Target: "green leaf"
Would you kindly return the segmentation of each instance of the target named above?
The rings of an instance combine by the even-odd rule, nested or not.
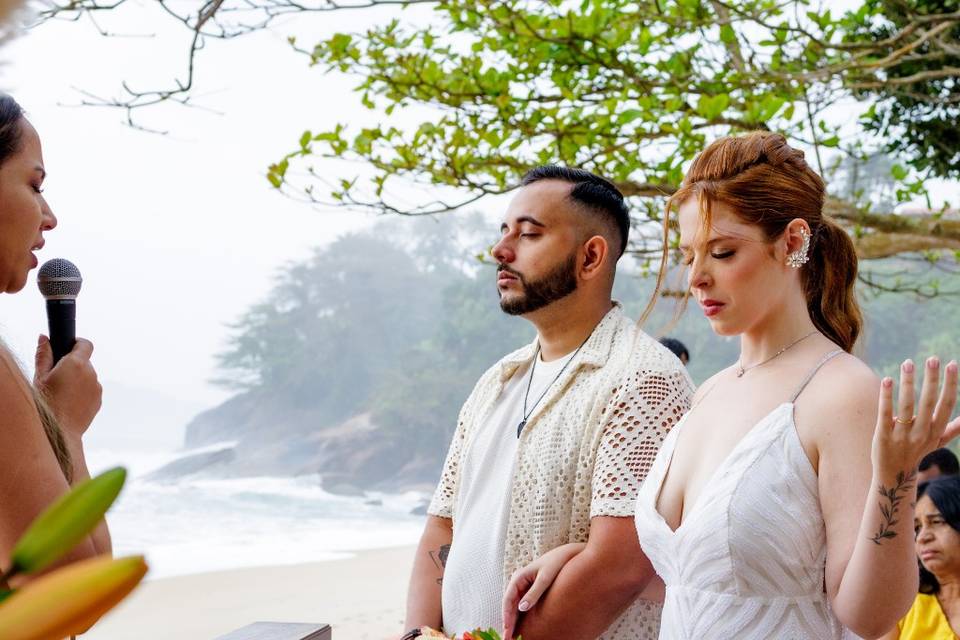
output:
[[[641,55],[644,55],[649,52],[654,39],[653,35],[647,27],[643,27],[640,32],[637,43],[637,48]]]
[[[73,548],[99,524],[121,490],[126,479],[126,469],[119,467],[107,471],[94,478],[79,483],[37,517],[13,549],[10,573],[33,573],[41,571]]]
[[[343,56],[349,47],[352,41],[352,36],[348,34],[337,33],[331,38],[328,45],[332,53],[339,57]]]
[[[289,160],[286,158],[281,161],[268,167],[267,179],[274,187],[279,189],[282,185],[285,174],[289,166]]]
[[[729,104],[729,97],[726,93],[713,96],[701,95],[697,105],[697,112],[707,120],[713,120],[719,117]]]
[[[760,115],[760,119],[765,122],[773,118],[780,110],[786,102],[786,100],[776,95],[771,94],[764,97],[762,101],[762,111]]]
[[[723,24],[720,30],[720,38],[723,43],[727,44],[731,44],[737,41],[736,34],[733,28],[728,24]]]
[[[301,135],[299,142],[301,149],[306,150],[312,140],[312,133],[308,130]]]
[[[909,173],[906,168],[899,164],[894,164],[891,168],[891,174],[895,179],[899,180],[903,180],[907,177]]]

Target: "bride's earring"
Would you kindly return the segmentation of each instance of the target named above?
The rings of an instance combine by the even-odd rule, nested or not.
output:
[[[797,269],[809,261],[810,235],[805,229],[801,229],[800,232],[802,239],[802,245],[800,249],[787,255],[786,264],[789,266]]]

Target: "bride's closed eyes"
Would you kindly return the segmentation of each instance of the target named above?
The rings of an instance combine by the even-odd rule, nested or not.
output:
[[[720,251],[711,251],[710,256],[715,259],[726,259],[732,257],[736,252],[733,250],[724,250]],[[682,251],[682,265],[689,266],[692,264],[694,256],[690,251]]]

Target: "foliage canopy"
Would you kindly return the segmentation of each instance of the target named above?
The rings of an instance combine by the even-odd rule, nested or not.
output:
[[[864,0],[850,10],[834,13],[828,3],[810,0],[366,0],[353,4],[322,0],[208,0],[194,13],[171,13],[194,32],[188,79],[167,90],[132,93],[107,102],[129,111],[168,99],[188,100],[194,79],[193,57],[205,38],[233,38],[268,26],[281,15],[386,6],[414,7],[356,33],[337,33],[316,43],[292,43],[322,70],[355,75],[364,106],[382,116],[377,126],[359,127],[343,123],[325,131],[305,131],[290,154],[269,167],[268,177],[273,186],[316,202],[413,215],[452,211],[488,195],[510,191],[529,167],[550,162],[579,166],[613,179],[634,202],[636,254],[653,257],[661,251],[656,225],[664,197],[677,188],[686,165],[710,138],[753,129],[777,130],[809,149],[808,159],[828,178],[844,157],[862,163],[884,147],[899,154],[890,172],[897,202],[923,196],[928,178],[955,176],[960,143],[956,131],[959,13],[956,0]],[[862,190],[832,198],[827,211],[848,227],[863,258],[884,258],[906,253],[920,256],[939,269],[954,270],[960,250],[960,220],[931,211],[919,216],[895,215]],[[94,0],[70,0],[44,14],[47,19],[114,10],[126,0],[107,4]],[[329,186],[321,179],[323,158],[347,159],[363,168]],[[407,191],[411,184],[429,185],[431,196],[412,203]]]
[[[886,70],[888,82],[883,85],[865,85],[858,93],[864,97],[877,99],[876,107],[867,111],[864,128],[883,139],[887,151],[909,159],[910,163],[918,169],[936,175],[955,179],[960,178],[960,64],[960,24],[955,20],[960,13],[960,0],[923,0],[907,4],[891,0],[871,0],[883,10],[887,20],[868,29],[856,29],[850,36],[854,38],[872,38],[879,41],[889,39],[921,18],[934,22],[934,16],[953,14],[954,20],[945,21],[930,31],[932,42],[922,42]]]

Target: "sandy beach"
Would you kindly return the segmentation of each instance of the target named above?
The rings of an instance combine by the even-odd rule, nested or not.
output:
[[[257,621],[328,623],[332,626],[334,640],[386,640],[402,632],[407,582],[414,557],[414,547],[361,551],[346,559],[300,565],[242,569],[169,578],[146,582],[81,638],[87,640],[209,640]]]

